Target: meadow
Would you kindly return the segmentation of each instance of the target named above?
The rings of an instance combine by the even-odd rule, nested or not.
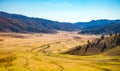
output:
[[[78,32],[70,32],[58,31],[60,32],[56,34],[52,34],[34,33],[30,33],[26,34],[22,33],[0,33],[0,71],[120,71],[120,56],[105,56],[103,52],[103,54],[88,56],[80,56],[65,54],[63,54],[63,52],[73,49],[77,46],[81,45],[86,44],[88,40],[91,41],[95,39],[101,37],[98,35],[80,35],[76,33]]]

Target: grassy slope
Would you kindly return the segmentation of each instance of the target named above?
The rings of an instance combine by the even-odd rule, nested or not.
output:
[[[85,40],[88,39],[90,39],[90,37],[88,38],[84,36],[84,39],[77,40],[70,37],[70,36],[77,36],[79,35],[71,35],[69,36],[67,35],[66,34],[67,38],[66,39],[64,33],[62,34],[60,35],[59,36],[46,34],[41,36],[42,35],[34,34],[35,35],[25,34],[27,35],[21,34],[27,37],[25,38],[24,38],[8,37],[1,36],[0,39],[1,39],[0,44],[0,71],[82,71],[89,71],[87,70],[94,71],[118,71],[120,70],[119,65],[120,67],[120,56],[105,56],[101,55],[89,56],[77,56],[73,55],[59,54],[53,54],[45,53],[45,51],[50,52],[52,52],[51,48],[55,48],[54,49],[54,51],[58,51],[57,46],[63,46],[61,49],[61,52],[64,47],[68,49],[71,49],[67,47],[74,45],[70,43],[74,43],[76,45],[80,44],[82,41],[82,44],[86,42]],[[66,41],[69,39],[70,42],[66,43]],[[57,41],[61,41],[61,43],[56,43],[54,42],[59,42]],[[49,39],[52,37],[54,37],[54,39]],[[68,44],[70,46],[66,46],[64,45]],[[49,48],[48,48],[47,44],[48,45],[49,43]],[[58,39],[58,37],[62,37],[61,38]],[[64,35],[64,37],[61,35],[63,35],[64,34]],[[82,37],[81,35],[80,37]],[[63,37],[64,39],[63,41]],[[79,44],[78,42],[79,40]],[[54,44],[54,47],[53,46]]]
[[[119,48],[120,44],[120,34],[114,34],[112,35],[107,37],[103,39],[101,38],[95,40],[91,42],[89,42],[85,45],[79,46],[78,45],[75,49],[67,51],[66,53],[72,54],[75,55],[84,55],[82,56],[87,55],[94,55],[99,54],[105,52],[105,55],[120,55],[120,46]]]
[[[120,55],[120,46],[118,46],[114,48],[107,51],[103,53],[103,55],[107,55],[111,56]]]

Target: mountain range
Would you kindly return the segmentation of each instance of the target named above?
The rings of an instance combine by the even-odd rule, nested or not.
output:
[[[63,31],[81,31],[77,33],[82,34],[103,34],[118,33],[120,32],[120,22],[119,18],[118,20],[109,20],[105,19],[97,20],[93,20],[89,22],[79,22],[75,23],[63,22],[54,21],[40,18],[27,17],[27,16],[16,14],[12,14],[4,12],[1,11],[0,14],[0,31],[3,32],[18,32],[22,33],[31,32],[40,33],[38,32],[43,33],[54,33],[60,30]]]
[[[116,33],[120,33],[120,27],[119,29],[120,25],[120,20],[109,20],[104,19],[100,20],[95,20],[88,22],[83,23],[79,22],[76,24],[82,27],[82,31],[78,33],[81,34],[87,34],[85,33],[90,34],[105,34]]]
[[[8,32],[12,31],[10,32],[35,32],[39,33],[37,32],[48,33],[52,33],[56,31],[56,30],[69,31],[74,31],[79,29],[77,26],[70,23],[64,22],[60,22],[48,20],[39,18],[28,17],[26,16],[15,14],[11,14],[4,12],[0,12],[0,31]]]

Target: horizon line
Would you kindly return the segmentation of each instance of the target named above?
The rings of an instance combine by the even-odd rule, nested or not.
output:
[[[30,16],[18,13],[11,13],[3,11],[0,11],[1,12],[2,12],[13,15],[18,15],[31,18],[37,18],[46,20],[59,22],[71,23],[75,23],[82,22],[80,23],[84,22],[82,23],[87,22],[88,22],[100,20],[120,20],[119,18],[115,19],[108,19],[104,18],[98,19],[94,19],[87,21],[78,21],[74,22],[64,21],[55,20],[44,18],[40,17]]]

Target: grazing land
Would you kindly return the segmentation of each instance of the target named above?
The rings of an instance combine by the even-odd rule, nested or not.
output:
[[[0,71],[120,71],[120,56],[106,56],[107,53],[100,54],[96,55],[88,56],[80,56],[65,54],[61,54],[69,50],[73,49],[77,46],[81,45],[86,44],[88,40],[91,41],[95,39],[100,37],[100,35],[81,35],[76,33],[78,32],[69,32],[59,31],[59,33],[53,34],[34,33],[27,34],[19,33],[0,33]]]

